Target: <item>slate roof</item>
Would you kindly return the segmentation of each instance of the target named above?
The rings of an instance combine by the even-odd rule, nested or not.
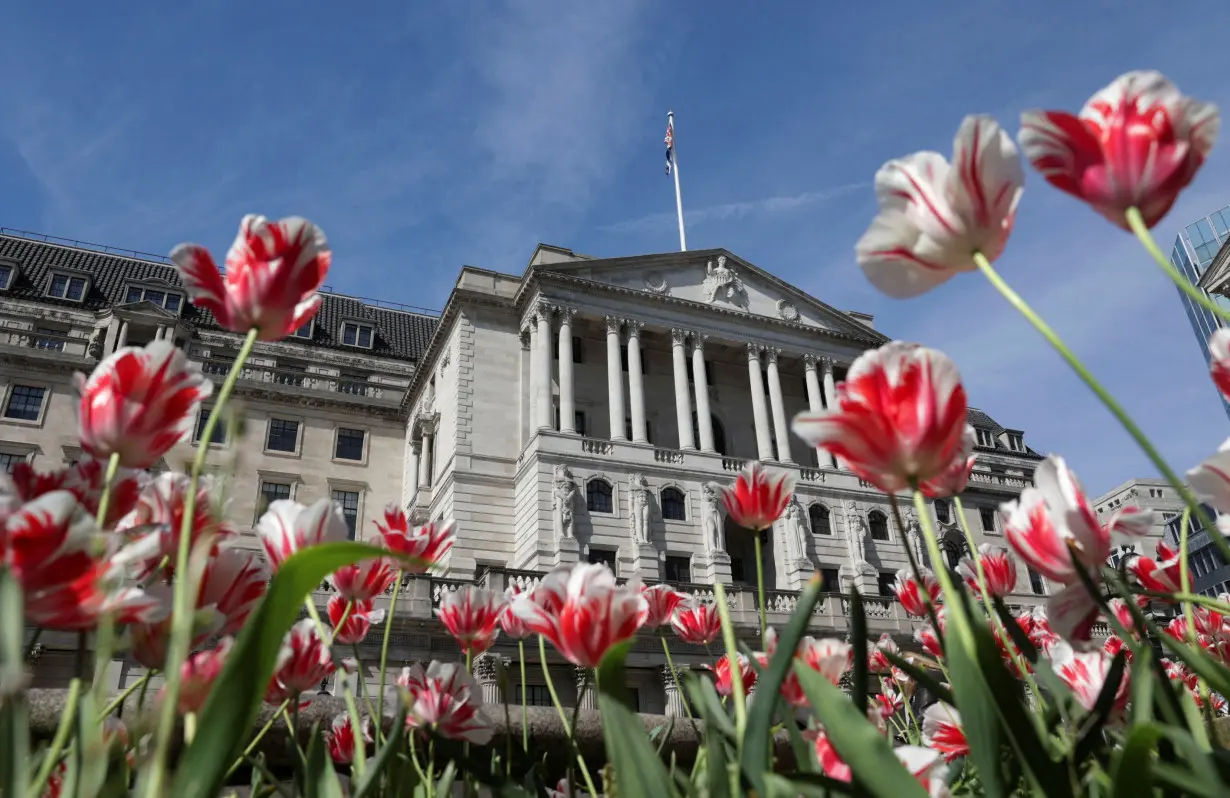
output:
[[[126,283],[156,280],[183,287],[176,269],[154,256],[122,255],[88,248],[38,240],[7,232],[0,233],[0,262],[15,262],[20,269],[9,290],[0,294],[42,304],[100,310],[122,303]],[[381,307],[357,298],[322,291],[323,303],[316,319],[312,344],[355,353],[357,348],[342,345],[338,337],[342,320],[366,321],[372,324],[376,332],[371,354],[401,360],[418,361],[425,350],[438,321],[437,316]],[[58,268],[91,274],[91,286],[82,303],[45,296],[50,272]],[[186,304],[180,317],[191,326],[209,329],[220,329],[211,313]]]
[[[984,412],[976,408],[970,407],[967,411],[967,422],[976,429],[982,429],[990,432],[995,440],[995,447],[975,446],[980,449],[993,449],[1010,454],[1031,456],[1041,458],[1039,454],[1027,445],[1025,452],[1013,451],[999,441],[998,436],[1006,429]]]

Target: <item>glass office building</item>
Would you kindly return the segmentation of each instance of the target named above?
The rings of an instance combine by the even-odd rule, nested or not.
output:
[[[1193,284],[1197,282],[1216,255],[1221,246],[1230,236],[1230,205],[1208,216],[1191,223],[1176,237],[1170,260]],[[1210,360],[1207,339],[1223,324],[1214,314],[1202,307],[1176,287],[1206,362]],[[1230,298],[1215,294],[1205,294],[1220,306],[1230,311]],[[1223,404],[1230,417],[1230,403],[1223,399]]]

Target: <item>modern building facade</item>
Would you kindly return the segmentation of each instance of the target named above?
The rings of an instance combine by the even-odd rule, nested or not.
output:
[[[1219,251],[1230,238],[1230,205],[1186,226],[1176,237],[1170,258],[1171,262],[1191,282],[1199,287],[1223,309],[1230,311],[1230,298],[1224,294],[1225,275],[1218,282],[1219,291],[1210,285],[1210,267]],[[1224,324],[1218,317],[1176,288],[1206,363],[1210,360],[1208,338]],[[1230,416],[1230,403],[1223,398],[1223,405]]]
[[[1122,557],[1132,554],[1139,554],[1149,557],[1153,557],[1157,541],[1162,540],[1166,534],[1168,522],[1182,514],[1185,504],[1166,480],[1151,478],[1132,478],[1094,500],[1093,505],[1100,521],[1105,525],[1116,511],[1129,505],[1154,512],[1153,527],[1145,538],[1135,538],[1119,535],[1112,540],[1113,550],[1111,561],[1116,567]]]
[[[830,406],[847,367],[859,354],[888,340],[866,314],[837,310],[723,249],[598,260],[544,244],[520,275],[464,267],[439,317],[327,292],[315,322],[282,342],[258,343],[236,389],[243,420],[229,437],[182,443],[153,470],[183,470],[201,444],[210,446],[209,463],[225,480],[229,519],[241,530],[240,544],[258,550],[252,526],[269,500],[337,500],[359,538],[374,534],[373,521],[387,504],[400,504],[416,522],[452,520],[458,537],[442,574],[406,577],[391,624],[392,662],[456,657],[456,648],[431,615],[443,594],[473,580],[494,589],[533,586],[552,567],[581,561],[608,562],[619,577],[670,582],[706,601],[722,581],[737,623],[750,639],[756,626],[754,538],[726,520],[709,483],[732,481],[748,460],[759,459],[795,473],[797,500],[763,540],[770,623],[783,624],[808,578],[818,570],[829,588],[812,617],[815,634],[846,634],[848,601],[837,593],[855,584],[866,597],[869,632],[889,632],[908,644],[915,625],[888,596],[894,572],[907,565],[907,546],[926,562],[913,507],[903,507],[900,521],[885,496],[788,431],[796,412]],[[175,271],[159,258],[16,234],[0,235],[0,466],[22,459],[50,469],[77,459],[73,372],[87,372],[116,348],[161,338],[173,341],[220,381],[240,341],[187,301]],[[963,504],[975,540],[1003,544],[999,504],[1020,494],[1040,459],[1019,429],[1005,428],[981,411],[970,410],[979,459]],[[645,639],[630,655],[630,686],[641,711],[678,711],[677,692],[654,639]],[[948,567],[967,551],[954,506],[942,501],[928,508],[941,533]],[[51,684],[66,673],[74,641],[44,638],[37,679]],[[475,667],[489,697],[497,695],[496,665],[517,655],[515,642],[502,640]],[[1022,566],[1013,605],[1035,604],[1049,589],[1043,579]],[[530,702],[548,701],[539,669],[529,669]],[[704,651],[679,644],[676,662],[685,666],[707,660]],[[555,664],[565,700],[576,701],[572,670]],[[113,665],[117,685],[141,673],[134,662]]]
[[[1230,566],[1210,538],[1209,533],[1194,514],[1190,521],[1188,547],[1189,554],[1188,559],[1193,592],[1200,593],[1209,597],[1217,597],[1222,594],[1230,594]],[[1178,515],[1165,524],[1167,540],[1177,551],[1180,545],[1182,516]],[[1210,518],[1217,519],[1218,513],[1211,507],[1204,504],[1204,509]]]

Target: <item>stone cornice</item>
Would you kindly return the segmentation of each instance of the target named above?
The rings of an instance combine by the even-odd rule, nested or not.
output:
[[[382,358],[376,355],[351,355],[306,344],[299,344],[285,340],[274,342],[259,342],[255,345],[253,354],[257,356],[264,355],[311,360],[319,365],[332,366],[370,372],[376,371],[398,376],[411,377],[417,372],[414,366],[403,361]],[[241,337],[231,333],[197,328],[191,342],[211,346],[219,345],[238,348],[242,341]]]

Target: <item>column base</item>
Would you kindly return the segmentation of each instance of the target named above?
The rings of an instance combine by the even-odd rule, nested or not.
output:
[[[851,587],[856,587],[861,595],[877,595],[879,588],[877,582],[878,573],[874,567],[867,563],[862,563],[856,568],[844,565],[839,568],[839,579],[843,593],[848,593]]]
[[[638,577],[643,580],[657,580],[660,575],[659,559],[657,550],[652,544],[629,544],[621,547],[617,556],[618,576],[622,578],[629,578]]]
[[[580,560],[580,543],[573,537],[560,538],[557,542],[552,564],[555,568],[563,565],[576,565]]]
[[[731,569],[731,558],[724,550],[715,552],[703,552],[694,555],[692,563],[693,567],[692,577],[697,583],[710,585],[719,583],[730,584],[732,580]]]

